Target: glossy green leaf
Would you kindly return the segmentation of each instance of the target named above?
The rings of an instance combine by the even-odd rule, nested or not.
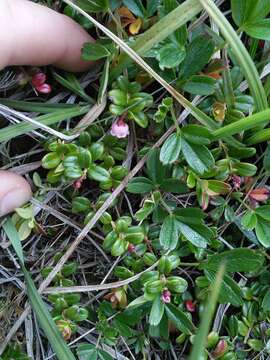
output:
[[[240,288],[236,282],[229,276],[225,275],[222,281],[221,286],[219,297],[219,302],[223,304],[225,304],[229,303],[236,306],[239,306],[243,304],[242,296],[242,292]],[[215,278],[215,272],[211,271],[205,271],[206,276],[209,281],[213,282]]]
[[[200,72],[210,59],[210,58],[214,51],[214,43],[212,39],[208,36],[200,35],[195,37],[187,47],[186,56],[180,68],[180,80],[187,79],[191,76]]]
[[[93,43],[87,42],[89,43],[85,43],[82,49],[82,59],[86,61],[95,61],[100,59],[105,58],[111,55],[111,54],[107,47],[101,44],[97,43]]]
[[[213,168],[215,162],[213,156],[209,150],[208,149],[208,148],[203,145],[196,145],[188,142],[184,139],[182,139],[182,151],[185,158],[190,167],[197,173],[200,175],[202,175]]]
[[[264,247],[269,248],[270,246],[270,239],[269,235],[270,231],[270,222],[267,221],[261,218],[262,219],[258,219],[255,229],[255,232],[257,237],[259,241]]]
[[[170,215],[165,218],[165,219],[162,225],[159,238],[161,246],[166,250],[173,250],[177,246],[178,242],[179,233],[177,220],[176,219],[174,215]]]
[[[181,234],[189,241],[195,246],[201,248],[206,248],[209,241],[210,240],[204,236],[202,225],[192,225],[183,223],[179,221],[178,220],[177,225]]]
[[[179,308],[172,304],[166,304],[165,307],[165,311],[167,316],[172,322],[178,330],[188,335],[195,331],[195,327],[191,321],[183,311]]]
[[[164,164],[170,164],[177,160],[179,157],[181,149],[181,145],[182,141],[181,140],[181,136],[176,133],[170,135],[164,143],[161,148],[160,155],[160,161]]]
[[[225,263],[226,271],[231,272],[244,272],[259,271],[264,262],[264,255],[260,252],[256,250],[253,250],[245,248],[238,248],[236,249],[228,250],[224,252],[217,254],[209,256],[206,263],[201,266],[203,269],[212,270],[218,270],[221,263]]]
[[[191,94],[205,96],[213,94],[215,91],[215,85],[216,81],[214,78],[204,75],[192,75],[188,80],[182,87],[183,90]]]
[[[137,194],[146,193],[147,193],[153,190],[154,188],[154,183],[149,179],[145,177],[135,177],[137,178],[133,178],[128,184],[127,189],[128,192]]]
[[[88,177],[91,179],[95,180],[99,182],[103,182],[109,180],[110,176],[109,172],[105,169],[100,166],[93,164],[89,166],[88,171]]]
[[[162,302],[160,296],[158,295],[154,300],[151,309],[149,319],[149,324],[155,326],[157,326],[160,322],[164,313],[165,305],[164,307],[164,302]]]
[[[178,66],[184,59],[186,54],[185,48],[180,46],[177,44],[170,42],[172,43],[167,43],[158,50],[157,54],[157,58],[159,61],[159,65],[162,70],[166,68],[174,68]]]

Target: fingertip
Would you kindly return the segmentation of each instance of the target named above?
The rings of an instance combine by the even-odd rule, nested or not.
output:
[[[0,216],[3,216],[11,212],[16,208],[20,207],[30,200],[32,196],[32,191],[30,186],[28,182],[21,176],[11,171],[0,170],[0,182],[1,186],[0,191]]]

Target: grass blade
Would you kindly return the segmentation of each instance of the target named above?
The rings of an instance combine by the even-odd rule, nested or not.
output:
[[[89,111],[89,106],[84,106],[82,107],[78,105],[74,105],[73,108],[60,110],[53,113],[38,116],[35,120],[45,125],[51,125],[67,119],[82,115]],[[0,130],[0,142],[7,141],[20,135],[28,133],[35,129],[39,127],[28,123],[23,122],[15,125],[11,125]]]
[[[56,355],[59,360],[75,360],[74,356],[63,339],[48,310],[36,288],[34,283],[27,270],[24,265],[22,248],[20,239],[19,239],[17,231],[10,218],[4,223],[3,228],[12,244],[17,255],[20,261],[21,267],[24,274],[27,289],[27,293],[32,306],[35,312],[39,322],[43,330],[46,335],[51,346]]]
[[[61,110],[66,110],[73,109],[75,105],[71,104],[59,103],[55,104],[38,102],[34,102],[17,100],[2,98],[0,98],[0,104],[2,104],[11,108],[22,111],[35,112],[44,114],[51,113]]]
[[[206,310],[203,315],[201,323],[195,338],[191,353],[189,360],[197,360],[204,359],[204,356],[203,356],[207,339],[211,323],[215,310],[218,297],[222,279],[224,275],[225,269],[225,264],[221,265],[214,282],[212,287],[212,291],[207,305]]]
[[[217,130],[213,131],[212,135],[215,140],[242,132],[243,131],[257,127],[259,125],[264,125],[270,122],[270,109],[266,109],[268,110],[265,110],[255,114],[239,120],[235,122],[225,126]]]
[[[266,95],[262,84],[256,67],[253,61],[244,45],[231,25],[212,0],[199,0],[202,5],[205,9],[209,15],[219,27],[224,37],[227,41],[232,49],[243,72],[249,85],[250,90],[254,99],[257,111],[261,111],[268,108],[268,104]]]

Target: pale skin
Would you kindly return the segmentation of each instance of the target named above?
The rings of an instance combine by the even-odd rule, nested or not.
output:
[[[84,71],[91,67],[92,63],[83,61],[80,56],[82,45],[86,42],[93,41],[89,34],[74,21],[68,17],[58,13],[46,7],[34,3],[29,0],[0,0],[0,42],[1,46],[0,57],[0,69],[13,65],[27,65],[40,66],[52,64],[60,68],[68,71],[77,72]],[[6,215],[30,200],[32,193],[30,186],[24,178],[10,171],[6,171],[0,170],[0,216]]]

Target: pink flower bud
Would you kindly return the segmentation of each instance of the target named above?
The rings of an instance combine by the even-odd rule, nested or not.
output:
[[[120,119],[113,123],[110,131],[111,135],[116,137],[119,138],[124,138],[128,136],[129,134],[129,128],[128,124],[126,124],[124,120],[120,118]]]
[[[45,73],[41,72],[37,72],[39,73],[34,74],[32,77],[31,81],[33,86],[36,88],[44,84],[46,80],[46,76]]]
[[[39,86],[35,87],[38,92],[44,94],[49,94],[52,90],[51,86],[48,84],[45,83]]]
[[[232,177],[232,182],[235,189],[239,189],[241,185],[242,181],[242,178],[240,176],[234,175]]]
[[[170,303],[171,301],[171,293],[170,291],[165,289],[165,291],[164,289],[162,293],[161,300],[165,303]]]
[[[211,354],[214,359],[217,359],[221,357],[226,353],[228,349],[228,345],[226,341],[223,339],[219,341],[217,345],[212,354]]]
[[[130,243],[129,243],[128,247],[128,251],[129,253],[133,253],[135,251],[135,247],[134,244]]]
[[[78,190],[80,189],[82,185],[82,181],[81,180],[77,180],[72,183],[74,184],[72,184],[75,189]]]
[[[187,300],[185,304],[186,305],[186,309],[190,312],[195,312],[196,307],[195,306],[194,302],[191,300]]]

